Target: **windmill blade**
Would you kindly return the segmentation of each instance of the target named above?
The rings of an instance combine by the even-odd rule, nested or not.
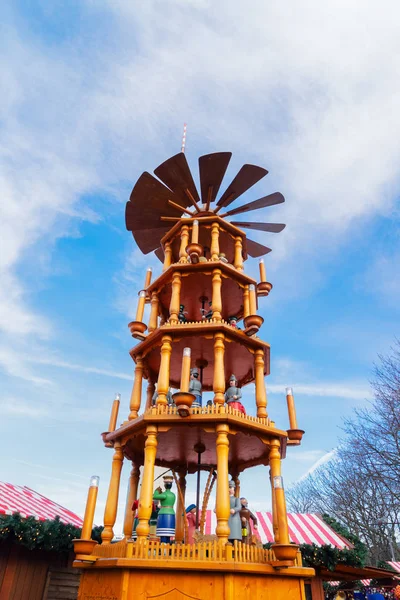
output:
[[[131,233],[133,236],[139,248],[143,254],[147,254],[159,248],[161,238],[172,228],[164,225],[164,228],[150,229],[139,230]]]
[[[232,152],[221,152],[219,153],[213,153],[199,157],[199,168],[200,178],[201,194],[203,203],[207,205],[207,211],[211,202],[215,201],[217,195],[232,155]]]
[[[155,254],[158,259],[163,263],[164,261],[164,252],[162,247],[159,247],[159,248],[155,250]]]
[[[285,202],[284,196],[278,192],[274,193],[266,196],[237,208],[231,210],[220,216],[223,217],[232,216],[237,214],[271,206],[279,204]]]
[[[201,202],[188,164],[184,153],[182,152],[168,159],[156,168],[154,172],[159,179],[172,190],[180,200],[179,204],[183,204],[185,208],[191,204],[200,210],[195,202]]]
[[[246,240],[247,252],[251,257],[259,257],[264,255],[272,251],[271,249],[265,246],[247,238]]]
[[[126,203],[125,217],[126,229],[133,232],[145,229],[166,228],[166,223],[161,221],[161,216],[176,216],[176,210],[169,204],[168,200],[177,201],[178,199],[173,192],[166,187],[152,175],[145,171],[139,178],[131,193],[130,200]]]
[[[278,233],[282,231],[286,226],[285,224],[271,223],[246,222],[231,221],[231,225],[232,224],[238,227],[263,231],[274,233]]]
[[[266,175],[269,173],[266,169],[254,165],[246,164],[240,170],[234,179],[216,204],[221,208],[227,206],[255,184]]]

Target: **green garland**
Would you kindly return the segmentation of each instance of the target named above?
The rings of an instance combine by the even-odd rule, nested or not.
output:
[[[22,545],[31,550],[34,549],[67,553],[73,549],[72,539],[80,537],[81,529],[70,524],[63,524],[58,516],[53,520],[38,521],[33,517],[24,518],[18,513],[11,515],[0,515],[0,541],[5,540],[9,540]],[[101,543],[101,535],[102,527],[94,527],[92,533],[92,538]]]
[[[324,567],[333,572],[338,564],[356,567],[362,567],[365,565],[367,556],[367,546],[356,536],[350,533],[347,529],[334,519],[328,515],[324,514],[322,518],[332,529],[352,543],[354,547],[353,549],[340,549],[328,545],[318,546],[314,544],[301,544],[300,549],[304,566],[313,568]],[[264,544],[264,548],[271,548],[271,543]]]

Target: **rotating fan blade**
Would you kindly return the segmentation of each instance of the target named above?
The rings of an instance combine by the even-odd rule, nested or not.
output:
[[[170,232],[171,227],[164,227],[165,228],[150,229],[146,229],[138,231],[132,232],[132,234],[139,248],[143,254],[147,254],[159,248],[161,239],[169,230]]]
[[[178,199],[173,192],[166,187],[148,172],[144,172],[140,177],[132,190],[130,198],[126,205],[125,218],[126,226],[127,230],[134,232],[138,230],[161,228],[165,228],[166,224],[160,220],[160,216],[176,216],[176,211],[168,202],[168,200],[177,201]]]
[[[265,169],[254,165],[246,164],[240,170],[232,182],[218,201],[217,204],[220,208],[227,206],[255,184],[269,172]]]
[[[231,224],[238,227],[257,230],[269,232],[274,233],[278,233],[282,231],[286,226],[285,224],[271,223],[246,222],[231,221]]]
[[[198,193],[188,164],[184,153],[182,152],[168,159],[154,170],[155,175],[177,195],[180,199],[180,203],[187,207],[192,203],[199,210],[200,210],[196,203],[200,201]]]
[[[159,247],[159,248],[155,250],[155,254],[158,259],[163,263],[164,261],[164,252],[162,247]]]
[[[214,201],[217,195],[224,176],[232,155],[232,152],[223,152],[219,153],[213,153],[199,157],[199,168],[202,202],[207,205],[207,210],[208,210],[210,203]]]
[[[271,249],[265,246],[247,238],[246,240],[247,252],[251,257],[259,257],[264,255],[272,251]]]
[[[280,193],[276,192],[244,205],[231,210],[220,216],[223,217],[232,216],[238,214],[275,205],[285,202],[284,196]]]

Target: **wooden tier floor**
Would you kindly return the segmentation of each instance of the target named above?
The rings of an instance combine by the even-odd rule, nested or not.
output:
[[[107,435],[107,441],[114,442],[120,439],[125,457],[143,465],[146,427],[152,423],[158,427],[156,465],[168,468],[176,468],[186,465],[189,473],[197,471],[198,467],[198,456],[193,447],[200,442],[204,444],[205,450],[201,458],[202,468],[216,467],[216,426],[221,423],[227,423],[230,429],[229,438],[229,456],[228,463],[231,470],[240,472],[249,467],[261,464],[268,464],[270,444],[272,438],[280,438],[282,447],[282,458],[285,454],[287,432],[277,429],[265,420],[249,417],[222,412],[217,414],[198,413],[183,418],[176,414],[157,414],[157,409],[151,409],[142,416],[125,424],[117,430]]]

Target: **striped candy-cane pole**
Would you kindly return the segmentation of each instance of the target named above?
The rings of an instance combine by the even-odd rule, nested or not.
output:
[[[185,151],[186,138],[186,134],[187,126],[185,122],[184,124],[183,132],[182,143],[181,152],[184,153]]]

